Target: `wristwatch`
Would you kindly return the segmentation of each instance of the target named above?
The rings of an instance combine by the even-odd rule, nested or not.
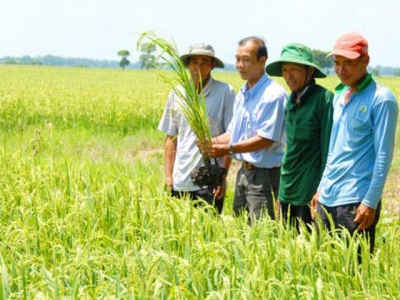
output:
[[[229,155],[231,158],[234,153],[233,152],[233,144],[230,144],[229,147]]]

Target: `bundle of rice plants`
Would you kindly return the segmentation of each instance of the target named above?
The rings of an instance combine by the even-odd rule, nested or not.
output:
[[[138,49],[145,40],[159,47],[162,51],[159,57],[164,63],[165,66],[173,71],[175,76],[171,78],[164,72],[160,72],[160,77],[183,101],[180,106],[182,113],[187,120],[189,125],[196,135],[202,145],[206,146],[211,144],[212,135],[210,129],[209,120],[206,111],[206,105],[203,93],[198,93],[198,88],[195,84],[181,59],[175,43],[169,42],[163,38],[159,37],[152,31],[148,31],[141,34],[137,43]],[[221,184],[223,176],[226,175],[226,170],[217,164],[213,165],[210,158],[207,153],[203,151],[202,154],[205,166],[195,170],[192,174],[192,178],[195,184],[202,186],[216,186]],[[198,83],[201,85],[201,77]],[[202,88],[200,85],[200,91]]]

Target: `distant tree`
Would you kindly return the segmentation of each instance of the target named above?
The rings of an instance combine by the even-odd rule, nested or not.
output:
[[[312,50],[313,54],[314,60],[318,66],[319,65],[322,69],[325,69],[326,74],[329,74],[329,69],[333,67],[333,59],[332,57],[328,57],[326,56],[330,53],[329,52],[320,50]]]
[[[130,62],[127,58],[130,54],[131,53],[127,50],[121,50],[117,53],[121,58],[121,59],[119,63],[119,66],[124,70],[126,66],[127,66],[131,63]]]
[[[43,56],[32,57],[28,56],[16,57],[6,56],[0,58],[0,64],[13,64],[30,65],[63,66],[93,67],[112,68],[117,68],[119,63],[117,60],[98,60],[83,58],[70,58],[72,57],[65,58],[60,56],[48,55]],[[139,64],[135,67],[139,68]]]
[[[5,62],[4,63],[8,65],[16,65],[19,63],[15,60],[10,58],[10,59],[5,60]]]
[[[141,54],[139,59],[140,61],[141,69],[144,69],[148,70],[153,68],[157,68],[158,64],[156,56],[153,54],[156,50],[156,45],[155,45],[151,43],[144,43],[140,45],[140,51],[144,54]]]
[[[372,75],[376,77],[378,77],[380,74],[381,66],[378,65],[378,66],[372,68],[371,71]]]
[[[400,68],[395,68],[393,74],[395,76],[400,76]]]

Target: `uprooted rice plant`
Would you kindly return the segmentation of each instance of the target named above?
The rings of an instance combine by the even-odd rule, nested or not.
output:
[[[0,66],[0,283],[2,299],[214,299],[393,299],[400,298],[400,262],[399,171],[398,148],[384,195],[384,210],[378,228],[376,251],[372,257],[363,251],[363,263],[357,266],[357,241],[343,242],[342,233],[317,237],[314,231],[310,234],[305,230],[300,234],[284,229],[280,223],[265,219],[250,228],[246,218],[236,219],[231,216],[231,207],[233,180],[229,181],[229,193],[223,216],[216,216],[210,210],[194,209],[191,202],[169,198],[163,189],[163,135],[155,130],[170,88],[159,80],[156,72],[37,67]],[[230,82],[237,88],[242,84],[235,73],[214,73],[217,78]],[[379,78],[381,82],[390,86],[400,99],[399,79]],[[336,77],[320,81],[330,88],[336,84]]]

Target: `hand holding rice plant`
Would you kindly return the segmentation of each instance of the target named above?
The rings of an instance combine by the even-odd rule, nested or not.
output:
[[[142,43],[144,39],[148,39],[164,51],[159,56],[166,64],[166,66],[172,69],[176,76],[177,77],[171,79],[164,73],[160,72],[160,75],[164,82],[169,85],[176,94],[183,100],[183,104],[181,106],[182,112],[194,132],[203,145],[211,144],[211,139],[212,137],[208,117],[206,113],[206,107],[204,97],[198,90],[193,81],[188,73],[184,64],[180,58],[176,45],[167,41],[151,32],[142,33],[137,43],[138,47]],[[205,164],[210,164],[210,159],[206,153],[202,153]]]
[[[205,98],[202,92],[203,88],[203,82],[201,73],[194,75],[188,73],[184,62],[182,58],[179,54],[175,44],[169,42],[164,39],[157,36],[152,32],[145,32],[140,37],[137,43],[138,47],[142,44],[144,39],[150,40],[150,45],[154,45],[160,47],[163,51],[159,56],[165,63],[164,65],[172,69],[176,76],[172,78],[166,75],[166,73],[160,72],[160,76],[172,89],[175,94],[183,101],[179,103],[181,113],[186,119],[190,127],[198,138],[198,144],[205,146],[212,144],[211,140],[212,136],[210,128],[208,116],[206,110]],[[227,172],[226,169],[219,166],[215,159],[215,165],[211,164],[210,157],[206,151],[201,151],[205,166],[193,170],[191,177],[194,183],[199,186],[211,186],[215,187],[221,184]],[[194,76],[197,78],[192,78]]]

